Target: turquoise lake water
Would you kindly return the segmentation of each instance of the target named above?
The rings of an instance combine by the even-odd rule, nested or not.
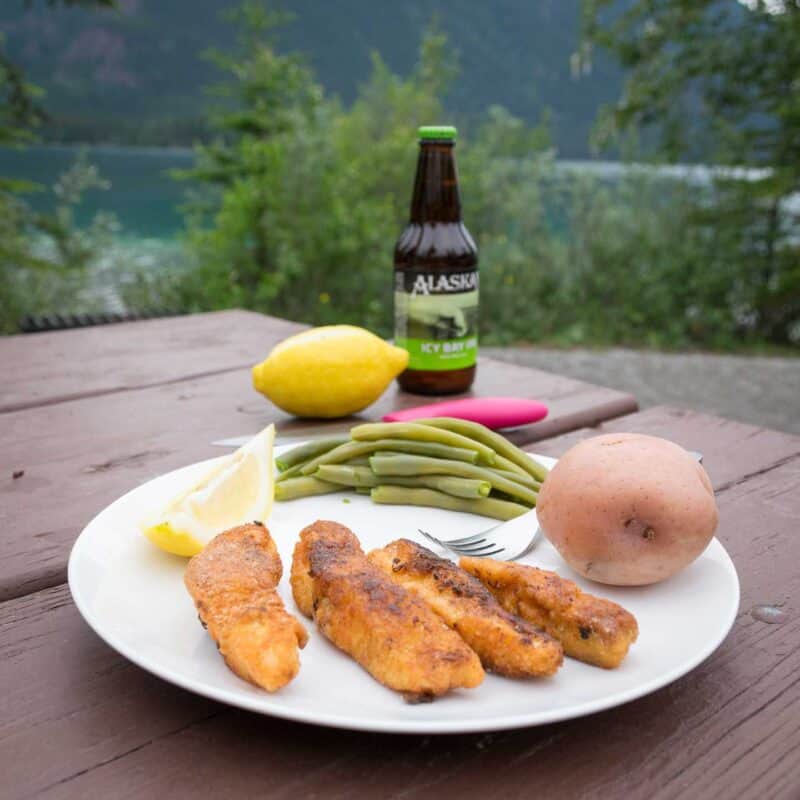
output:
[[[101,175],[109,184],[108,189],[88,191],[76,214],[78,223],[85,226],[99,210],[113,212],[120,224],[119,232],[91,266],[86,282],[70,311],[96,310],[121,311],[126,309],[126,288],[137,275],[156,274],[163,275],[191,267],[180,236],[184,224],[180,209],[190,185],[171,178],[170,170],[191,167],[194,158],[192,150],[173,148],[84,147],[89,162],[97,166]],[[664,182],[665,192],[676,182],[689,182],[701,190],[709,185],[715,170],[701,165],[639,166],[610,162],[561,160],[555,164],[555,180],[548,183],[542,196],[546,218],[553,233],[566,239],[570,236],[569,214],[559,185],[561,178],[570,175],[593,176],[600,184],[612,185],[630,173],[643,170],[646,175]],[[0,148],[0,176],[30,180],[42,185],[43,191],[27,194],[27,201],[40,211],[50,210],[54,202],[52,187],[57,178],[75,162],[81,148],[70,146],[38,146],[19,151]],[[800,197],[799,193],[785,202],[786,213],[800,214]],[[743,180],[757,179],[762,174],[754,170],[737,170]],[[48,314],[55,309],[43,308]]]
[[[98,167],[102,177],[110,183],[109,189],[88,191],[77,213],[79,223],[86,224],[97,210],[111,211],[116,215],[122,227],[121,236],[130,245],[141,239],[171,239],[183,227],[179,207],[189,186],[169,177],[169,170],[190,167],[193,162],[192,150],[175,148],[139,148],[114,146],[81,148],[73,146],[36,146],[19,151],[0,148],[0,176],[29,179],[49,189],[59,175],[68,169],[83,148],[90,163]],[[602,162],[564,162],[558,162],[560,169],[596,173],[599,177],[616,179],[620,165]],[[39,210],[48,210],[53,204],[52,192],[46,190],[26,196],[29,203]],[[561,215],[552,207],[548,212],[555,218]],[[565,228],[564,224],[556,219],[556,228]],[[411,176],[409,176],[409,193],[411,189]]]
[[[111,147],[85,148],[90,163],[98,167],[103,178],[111,183],[107,190],[92,190],[86,193],[85,201],[78,210],[78,218],[81,223],[86,223],[99,208],[114,212],[121,223],[123,235],[127,237],[164,239],[172,237],[181,228],[181,216],[178,209],[186,188],[167,174],[170,169],[190,167],[193,161],[191,150]],[[18,151],[0,148],[0,175],[31,180],[50,188],[59,175],[73,163],[80,149],[72,146],[41,146]],[[52,204],[52,193],[45,190],[27,196],[28,201],[39,210],[47,210]]]
[[[175,148],[136,148],[108,146],[84,148],[90,162],[98,167],[101,175],[110,183],[109,189],[88,191],[78,213],[78,222],[85,223],[100,209],[114,212],[122,226],[121,237],[128,240],[149,239],[172,239],[183,225],[179,208],[188,186],[170,177],[169,170],[190,167],[193,162],[192,150]],[[48,187],[72,164],[82,148],[71,146],[38,146],[19,151],[0,148],[0,175],[31,180]],[[616,162],[588,161],[557,161],[556,168],[559,173],[577,172],[613,182],[632,168]],[[711,172],[708,167],[675,165],[666,167],[644,167],[670,180],[687,180],[706,186]],[[44,191],[28,195],[28,201],[39,210],[45,210],[52,206],[52,192]],[[556,207],[549,210],[557,229],[567,230]]]

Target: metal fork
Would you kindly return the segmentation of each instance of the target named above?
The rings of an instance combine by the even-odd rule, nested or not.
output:
[[[491,557],[498,556],[506,552],[507,548],[498,542],[496,537],[488,537],[490,533],[503,529],[503,536],[508,536],[515,528],[530,522],[530,517],[536,512],[530,511],[506,522],[500,523],[470,536],[447,540],[442,540],[425,531],[418,528],[418,532],[432,542],[460,556],[485,557]],[[533,550],[541,536],[541,531],[538,524],[529,542],[518,552],[510,556],[503,556],[501,560],[512,561],[520,559]],[[699,463],[703,463],[703,454],[697,451],[687,451]]]
[[[472,535],[456,539],[442,540],[425,531],[418,529],[419,533],[432,542],[460,556],[487,557],[499,557],[503,560],[510,561],[518,560],[533,550],[542,534],[535,520],[535,512],[528,512],[512,520],[498,524]],[[531,521],[537,526],[527,544],[517,552],[512,555],[508,555],[508,548],[497,540],[497,536],[489,535],[503,527],[503,536],[506,537],[513,532],[512,528],[530,525]]]

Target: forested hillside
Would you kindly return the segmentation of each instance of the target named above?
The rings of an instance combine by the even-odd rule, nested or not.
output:
[[[421,32],[435,18],[446,33],[462,71],[447,100],[449,109],[460,122],[496,103],[533,122],[546,108],[552,111],[556,146],[563,157],[585,156],[588,132],[599,105],[619,94],[619,75],[603,61],[596,64],[593,73],[578,80],[570,72],[570,56],[576,47],[579,0],[404,0],[401,4],[371,0],[283,0],[280,6],[295,15],[280,35],[279,49],[304,51],[323,85],[348,103],[369,73],[371,53],[377,50],[392,69],[406,74],[416,58]],[[214,67],[199,57],[209,46],[230,47],[235,34],[220,16],[234,0],[120,0],[120,12],[54,8],[21,0],[6,0],[0,9],[0,28],[6,36],[9,55],[26,69],[32,79],[47,90],[46,106],[52,117],[44,133],[48,139],[153,144],[188,143],[202,131],[208,99],[201,89],[216,78]]]

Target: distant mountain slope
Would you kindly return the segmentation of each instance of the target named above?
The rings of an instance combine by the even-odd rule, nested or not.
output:
[[[449,99],[449,106],[460,114],[473,114],[496,102],[533,121],[546,106],[554,112],[557,146],[564,157],[585,156],[587,135],[598,106],[617,95],[619,74],[602,62],[592,75],[576,81],[570,74],[569,58],[576,45],[579,0],[405,0],[398,2],[367,0],[285,0],[282,6],[297,16],[280,37],[281,48],[305,51],[323,84],[349,102],[370,70],[370,52],[377,49],[393,69],[404,73],[413,65],[421,32],[435,14],[460,56],[462,74]],[[121,0],[122,13],[43,8],[43,3],[31,7],[21,0],[6,0],[0,10],[0,28],[6,35],[10,52],[48,92],[47,103],[55,118],[48,133],[51,137],[163,143],[190,140],[203,116],[205,100],[200,87],[215,79],[214,69],[197,57],[208,46],[229,47],[235,32],[220,20],[220,13],[233,4],[224,0]]]

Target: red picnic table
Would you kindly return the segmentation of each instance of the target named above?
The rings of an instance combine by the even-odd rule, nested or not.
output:
[[[272,420],[281,436],[320,432],[324,425],[289,418],[251,391],[249,368],[276,343],[304,326],[248,312],[234,311],[1,339],[0,438],[0,649],[0,772],[3,797],[408,797],[457,797],[795,798],[800,790],[800,622],[795,614],[800,580],[800,437],[674,408],[658,407],[639,413],[630,395],[561,376],[486,359],[480,361],[474,394],[511,394],[543,400],[552,409],[547,420],[514,432],[516,443],[556,457],[580,439],[605,432],[634,431],[664,436],[702,454],[716,490],[721,516],[719,536],[738,569],[742,592],[740,612],[728,638],[705,663],[675,683],[632,703],[579,719],[515,731],[437,736],[376,735],[304,725],[234,709],[179,689],[134,666],[98,638],[78,615],[65,582],[69,550],[84,525],[104,506],[145,480],[186,464],[220,454],[211,441],[256,432]],[[376,419],[388,410],[426,402],[393,389],[359,418]],[[337,430],[356,421],[329,422]]]

